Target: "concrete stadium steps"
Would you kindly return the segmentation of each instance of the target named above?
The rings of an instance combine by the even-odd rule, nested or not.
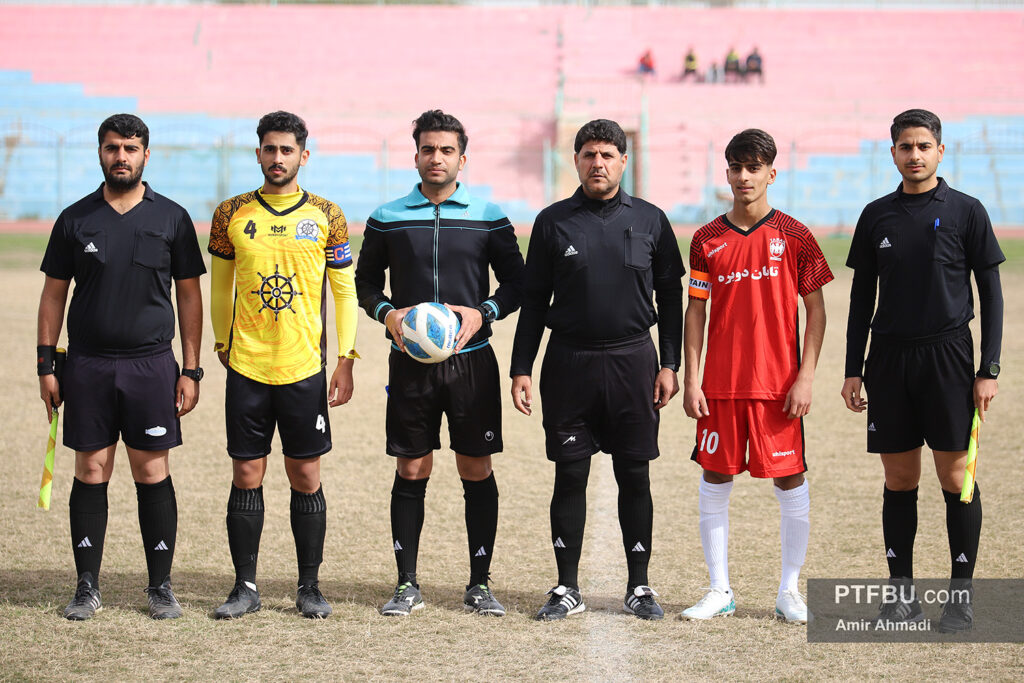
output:
[[[947,151],[944,172],[976,195],[995,191],[999,211],[1024,224],[1024,207],[1009,178],[1019,176],[1020,125],[1024,110],[1024,12],[721,9],[552,6],[531,8],[303,6],[4,6],[0,7],[0,127],[19,121],[21,139],[39,141],[27,160],[18,149],[4,179],[7,187],[53,187],[43,176],[64,169],[58,192],[65,198],[83,183],[96,186],[94,151],[78,160],[72,144],[93,145],[97,119],[114,111],[141,111],[154,133],[160,168],[151,164],[151,180],[166,177],[191,209],[205,214],[215,196],[248,190],[257,183],[252,152],[256,116],[282,107],[301,113],[310,125],[315,160],[304,174],[307,186],[336,200],[357,220],[379,202],[405,192],[414,181],[409,120],[425,108],[437,106],[457,114],[466,123],[471,140],[465,179],[481,195],[492,197],[519,221],[527,220],[545,203],[543,140],[554,140],[556,104],[566,120],[613,117],[632,130],[641,130],[641,102],[646,102],[645,155],[633,154],[643,174],[643,194],[682,221],[712,210],[725,183],[721,151],[730,136],[744,127],[763,127],[778,139],[780,179],[772,193],[807,209],[804,220],[849,223],[865,197],[896,184],[884,137],[893,113],[912,106],[931,107],[946,120],[946,137],[960,145]],[[766,82],[741,85],[678,83],[684,54],[692,44],[704,70],[734,45],[742,59],[755,44],[764,58]],[[55,202],[4,193],[0,214],[32,212]],[[635,73],[636,60],[647,47],[653,50],[658,74],[641,80]],[[46,146],[47,130],[70,144],[63,160]],[[215,157],[221,176],[194,180],[209,171]],[[212,140],[227,142],[227,149],[207,152]],[[838,187],[855,208],[844,208]]]

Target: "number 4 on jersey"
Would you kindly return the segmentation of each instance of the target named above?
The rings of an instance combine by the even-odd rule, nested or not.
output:
[[[256,223],[250,219],[247,224],[243,230],[244,233],[248,235],[250,239],[254,239],[256,232]]]

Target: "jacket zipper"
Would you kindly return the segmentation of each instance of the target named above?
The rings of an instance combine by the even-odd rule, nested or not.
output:
[[[433,247],[433,273],[434,295],[433,300],[440,303],[439,294],[438,267],[438,249],[440,222],[440,204],[434,206],[434,224]]]

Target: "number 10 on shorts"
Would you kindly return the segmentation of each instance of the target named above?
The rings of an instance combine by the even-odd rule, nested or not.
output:
[[[702,430],[699,448],[699,452],[704,452],[710,454],[714,454],[717,450],[719,443],[719,436],[718,432],[706,430],[708,429]]]

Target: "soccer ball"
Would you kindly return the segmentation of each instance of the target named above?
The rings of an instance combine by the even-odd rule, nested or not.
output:
[[[455,313],[441,303],[426,302],[413,307],[404,317],[402,323],[402,337],[408,354],[417,361],[430,364],[442,362],[452,355],[456,342],[455,338],[460,328],[460,323]]]

